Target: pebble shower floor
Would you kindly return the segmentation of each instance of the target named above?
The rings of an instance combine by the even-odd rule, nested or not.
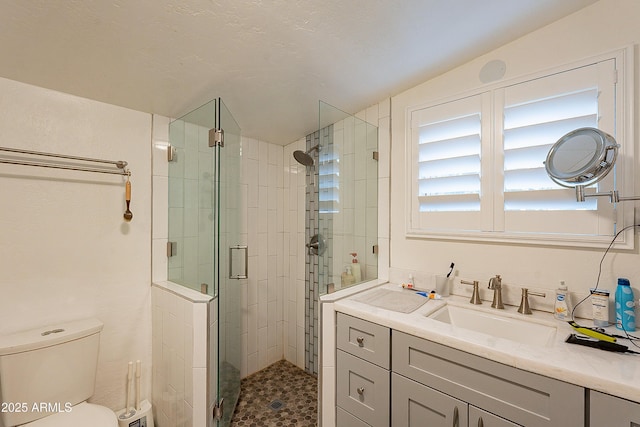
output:
[[[244,427],[317,426],[317,379],[289,362],[282,360],[242,380],[240,396],[231,423],[231,427]]]

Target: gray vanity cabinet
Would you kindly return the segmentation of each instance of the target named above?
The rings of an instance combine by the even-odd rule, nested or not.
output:
[[[638,403],[595,391],[590,391],[590,427],[640,427],[640,403]]]
[[[392,371],[444,394],[470,405],[470,414],[476,414],[477,407],[491,414],[496,414],[499,424],[489,424],[489,415],[482,422],[486,427],[495,425],[521,425],[529,427],[581,427],[585,426],[584,407],[584,388],[505,365],[477,356],[394,330],[392,336]],[[469,420],[469,425],[475,427],[478,421],[477,418]],[[451,409],[447,406],[440,408],[440,413],[446,413]],[[402,423],[394,423],[394,426],[401,427]],[[394,387],[392,395],[397,393]],[[460,426],[467,425],[461,422]],[[507,420],[515,424],[509,424]]]
[[[519,369],[338,312],[336,335],[336,415],[337,427],[413,427],[417,426],[498,427],[524,426],[529,427],[640,427],[640,403],[613,396]]]
[[[338,313],[336,337],[337,350],[336,357],[336,377],[337,425],[341,427],[388,427],[390,416],[390,329],[361,319]]]

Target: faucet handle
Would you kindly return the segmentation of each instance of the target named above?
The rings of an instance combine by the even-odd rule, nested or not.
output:
[[[470,302],[472,304],[478,305],[482,304],[482,302],[479,295],[479,283],[476,279],[472,282],[461,280],[460,283],[473,286],[473,293],[471,297]]]
[[[544,293],[535,292],[531,292],[526,288],[522,288],[522,296],[520,305],[517,311],[520,313],[528,315],[532,314],[529,304],[528,299],[528,295],[536,296],[540,297],[544,297],[547,295]]]

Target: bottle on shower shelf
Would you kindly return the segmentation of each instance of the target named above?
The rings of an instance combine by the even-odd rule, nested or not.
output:
[[[353,285],[355,282],[354,277],[352,273],[351,267],[347,266],[341,276],[341,282],[342,286],[346,286]]]
[[[362,279],[362,275],[361,266],[357,258],[357,253],[354,252],[349,254],[353,257],[352,259],[352,263],[351,268],[355,283],[359,283]]]

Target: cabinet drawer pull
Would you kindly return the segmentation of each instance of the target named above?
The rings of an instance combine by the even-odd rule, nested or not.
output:
[[[484,427],[483,421],[482,417],[479,417],[478,420],[477,427]]]
[[[358,387],[357,389],[357,393],[361,396],[363,396],[365,390],[364,387]]]
[[[459,415],[457,405],[455,408],[454,406],[453,421],[453,427],[459,427]]]
[[[360,336],[356,338],[357,344],[358,342],[359,347],[363,347],[364,345],[364,337]]]

